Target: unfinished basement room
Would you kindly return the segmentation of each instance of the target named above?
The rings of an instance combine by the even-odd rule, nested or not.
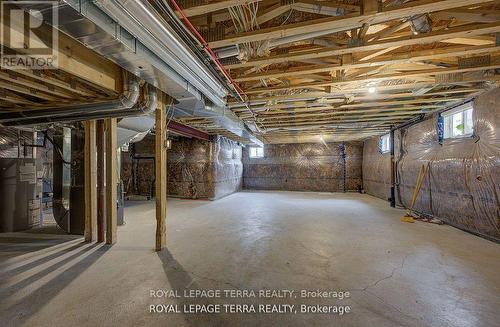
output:
[[[500,327],[500,0],[0,0],[0,327],[183,327],[337,326],[348,327]]]

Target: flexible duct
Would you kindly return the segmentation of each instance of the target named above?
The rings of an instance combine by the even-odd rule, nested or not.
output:
[[[58,117],[64,117],[76,115],[88,115],[96,113],[119,111],[120,110],[127,110],[131,108],[137,103],[140,93],[140,89],[139,82],[135,78],[129,79],[124,88],[126,91],[119,96],[118,99],[104,103],[81,104],[63,107],[30,110],[17,112],[13,112],[0,114],[0,124],[8,126],[17,125],[23,125],[21,122],[25,120],[31,120],[47,118],[49,121]]]

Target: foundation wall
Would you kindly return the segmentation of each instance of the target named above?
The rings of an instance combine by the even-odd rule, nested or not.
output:
[[[236,143],[225,138],[219,138],[219,140],[211,145],[215,148],[213,176],[213,186],[214,192],[212,196],[213,199],[217,199],[238,191],[242,189],[243,183],[243,172],[242,151],[242,147]]]
[[[216,199],[228,195],[241,189],[243,168],[241,158],[241,147],[236,143],[221,137],[211,142],[180,137],[172,141],[172,147],[167,151],[168,192],[169,196],[194,199]],[[127,195],[133,194],[137,195],[154,196],[154,145],[155,141],[153,136],[146,136],[143,140],[132,145],[129,152],[122,152],[122,177]]]
[[[365,141],[363,151],[363,161],[362,165],[363,177],[363,187],[366,192],[371,195],[386,200],[390,199],[390,153],[381,154],[379,150],[379,137],[374,138],[371,138]]]
[[[362,161],[363,144],[354,142],[345,144],[345,165],[343,156],[342,143],[329,143],[325,144],[319,143],[289,144],[271,144],[265,145],[263,158],[249,158],[248,147],[243,150],[243,163],[244,167],[243,176],[244,189],[269,190],[310,191],[338,192],[347,191],[356,191],[360,189],[362,184],[362,175],[361,171]],[[344,178],[344,167],[345,169],[345,181]]]
[[[395,150],[397,169],[397,180],[396,197],[399,204],[405,207],[409,207],[421,165],[428,168],[414,208],[419,212],[434,216],[452,225],[489,238],[500,240],[500,205],[498,195],[500,191],[500,133],[499,129],[500,105],[500,89],[497,88],[479,96],[473,101],[474,136],[460,139],[446,139],[442,145],[438,143],[437,126],[437,115],[408,128],[397,130],[395,138]],[[367,193],[386,199],[390,188],[388,177],[390,173],[389,156],[378,154],[378,137],[365,141],[363,168],[365,189]]]

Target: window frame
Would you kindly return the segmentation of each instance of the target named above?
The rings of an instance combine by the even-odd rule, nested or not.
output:
[[[470,138],[474,136],[474,106],[472,101],[460,105],[456,107],[442,112],[441,114],[443,121],[443,141],[461,139],[465,139]],[[463,130],[464,130],[463,134],[454,134],[453,122],[453,117],[461,113],[462,124],[464,125]],[[470,121],[466,116],[466,112],[470,110]],[[471,131],[467,133],[465,132],[467,129]],[[469,124],[470,122],[470,126],[466,126]]]
[[[249,146],[249,149],[248,154],[250,159],[255,159],[264,158],[264,147],[253,146]],[[252,150],[255,150],[255,155],[252,155]],[[260,149],[261,154],[257,153],[259,152]]]
[[[391,143],[390,145],[391,140],[390,133],[386,133],[388,134],[381,135],[379,139],[379,152],[382,154],[386,154],[390,152]],[[384,147],[384,138],[386,138],[387,136],[387,149],[384,150],[383,145]]]

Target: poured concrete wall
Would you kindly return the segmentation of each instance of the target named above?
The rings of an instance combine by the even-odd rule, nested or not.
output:
[[[491,238],[500,240],[500,204],[498,196],[500,192],[500,133],[499,129],[500,107],[500,89],[497,88],[481,95],[474,100],[474,137],[449,140],[445,140],[443,145],[439,145],[437,133],[437,115],[406,129],[397,130],[395,140],[395,149],[397,168],[397,182],[396,195],[399,205],[409,207],[420,168],[423,164],[427,170],[415,207],[417,211],[437,217],[454,226]],[[377,137],[365,142],[363,169],[365,178],[364,187],[368,193],[385,199],[389,191],[388,179],[390,168],[387,156],[378,154]]]
[[[215,199],[225,196],[241,189],[243,165],[241,159],[241,147],[234,142],[221,137],[211,142],[207,141],[180,137],[172,141],[172,145],[167,154],[168,192],[169,196],[196,199]],[[148,136],[143,140],[133,145],[134,149],[122,154],[122,176],[127,194],[154,196],[154,136]]]
[[[345,191],[359,190],[362,183],[362,175],[361,171],[363,144],[354,142],[346,144],[345,151],[346,155],[345,164],[342,155],[342,143],[329,143],[325,144],[319,143],[289,144],[269,144],[264,147],[264,158],[249,158],[248,147],[243,150],[243,159],[244,171],[243,175],[244,189],[270,190],[309,191],[339,192],[344,190],[344,168],[345,166]]]

